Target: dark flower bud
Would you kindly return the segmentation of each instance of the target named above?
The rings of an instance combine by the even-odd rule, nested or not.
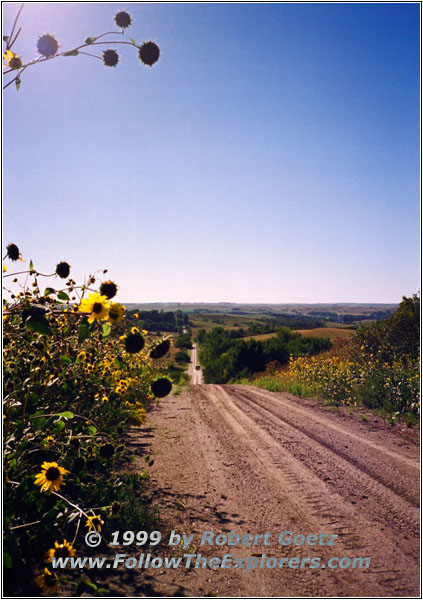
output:
[[[156,63],[159,58],[160,54],[160,50],[158,46],[154,42],[150,41],[144,43],[139,50],[139,57],[142,62],[146,65],[151,67],[155,63]]]
[[[167,396],[171,392],[172,386],[171,381],[167,378],[159,378],[151,384],[151,389],[153,393],[157,398],[161,398]]]
[[[37,49],[40,54],[46,57],[50,57],[55,55],[58,51],[59,45],[57,41],[53,36],[49,34],[45,34],[38,39],[37,45]]]
[[[118,27],[122,28],[126,28],[130,26],[132,21],[131,17],[128,13],[124,11],[119,11],[115,16],[115,22]]]
[[[11,259],[12,261],[16,261],[20,258],[20,254],[19,249],[15,244],[12,243],[7,246],[7,257]]]
[[[164,356],[169,352],[170,346],[170,340],[165,340],[160,343],[150,350],[149,356],[154,359],[158,359],[163,357]]]
[[[16,70],[21,68],[23,63],[22,62],[21,58],[17,56],[14,56],[9,62],[9,67],[12,69]]]
[[[55,271],[58,276],[64,279],[68,277],[70,272],[70,265],[66,262],[61,262],[56,265],[56,271]]]
[[[103,61],[106,67],[112,67],[116,66],[119,60],[119,56],[117,52],[116,51],[112,49],[108,49],[103,52]]]
[[[104,295],[109,299],[113,298],[116,294],[118,289],[115,283],[109,280],[110,281],[103,282],[100,287],[100,295]]]

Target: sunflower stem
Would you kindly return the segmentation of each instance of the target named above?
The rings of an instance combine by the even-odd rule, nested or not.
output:
[[[80,513],[77,525],[76,532],[74,538],[72,542],[72,546],[74,545],[78,535],[80,526],[81,519],[81,515]]]
[[[77,510],[82,514],[89,520],[90,518],[87,513],[78,506],[74,504],[66,498],[57,492],[52,492],[53,495],[55,495],[66,502],[71,506]]]
[[[12,45],[13,44],[9,43],[11,38],[12,38],[17,22],[24,6],[24,4],[23,2],[18,12],[16,17],[6,46],[6,50],[10,49]]]
[[[81,51],[81,52],[78,53],[89,56],[96,58],[100,60],[102,60],[102,58],[96,55],[86,52]]]
[[[10,530],[14,530],[18,529],[32,526],[41,523],[41,521],[39,520],[37,521],[25,524],[12,527],[10,527]]]

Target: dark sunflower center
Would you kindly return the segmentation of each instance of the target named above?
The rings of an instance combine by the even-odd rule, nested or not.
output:
[[[52,481],[53,481],[57,480],[60,476],[60,472],[58,468],[54,467],[50,467],[46,472],[45,476],[47,480]]]
[[[143,336],[138,333],[128,335],[125,341],[125,348],[128,352],[132,353],[136,353],[142,350],[145,344]]]
[[[109,318],[113,320],[117,319],[119,315],[118,314],[117,312],[110,311],[109,314]]]
[[[69,551],[67,547],[63,546],[60,547],[55,549],[55,554],[54,552],[55,557],[68,557],[69,555]]]
[[[44,579],[45,581],[45,585],[49,587],[52,587],[56,585],[57,581],[55,574],[45,574]]]
[[[101,313],[103,308],[103,305],[100,303],[97,302],[93,304],[93,306],[92,311],[97,314]]]

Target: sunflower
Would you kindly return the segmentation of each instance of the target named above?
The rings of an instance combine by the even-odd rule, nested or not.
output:
[[[3,56],[5,60],[5,65],[3,66],[8,66],[12,69],[16,70],[21,68],[23,63],[21,57],[14,53],[8,49],[9,50],[6,50]]]
[[[115,16],[115,22],[117,26],[122,28],[126,28],[130,26],[132,21],[131,16],[125,11],[119,11]]]
[[[145,342],[144,337],[139,333],[131,333],[126,336],[125,341],[125,350],[130,353],[134,354],[141,351],[143,349]],[[134,329],[136,328],[131,328]]]
[[[158,46],[154,42],[150,41],[144,43],[139,49],[139,58],[145,65],[152,66],[159,58],[160,54],[160,50]]]
[[[47,490],[51,492],[60,490],[61,485],[65,485],[62,476],[70,472],[61,467],[55,462],[44,462],[41,467],[42,471],[35,476],[35,484],[41,486],[40,492],[47,491]]]
[[[71,266],[66,262],[62,261],[57,264],[56,267],[55,273],[60,277],[64,279],[66,279],[69,275]]]
[[[118,289],[116,284],[110,280],[107,280],[109,281],[103,282],[100,286],[100,293],[101,295],[105,295],[109,299],[113,298],[116,294]]]
[[[172,382],[168,378],[164,377],[163,378],[159,378],[152,382],[151,386],[151,390],[156,398],[161,398],[167,396],[171,392],[172,388]]]
[[[169,339],[167,339],[154,346],[150,351],[149,356],[154,359],[158,359],[163,357],[164,356],[169,352],[171,344]]]
[[[93,529],[99,532],[101,531],[101,526],[104,525],[104,521],[101,519],[100,515],[95,515],[91,517],[88,517],[88,519],[86,523],[86,527],[88,527],[90,531]]]
[[[133,421],[138,425],[143,425],[145,422],[147,417],[146,410],[144,407],[140,407],[133,413],[132,417]]]
[[[38,39],[37,44],[37,49],[40,54],[46,57],[50,57],[55,55],[58,51],[59,45],[56,39],[52,35],[48,34],[44,34]]]
[[[7,249],[7,257],[13,261],[17,261],[17,260],[21,259],[21,255],[19,249],[16,244],[12,243],[7,246],[6,251]]]
[[[125,307],[122,305],[118,303],[112,303],[109,310],[109,322],[113,324],[122,321],[123,316],[125,312]]]
[[[109,312],[109,303],[107,297],[104,295],[100,295],[96,292],[92,293],[94,294],[90,294],[88,298],[81,301],[79,308],[79,312],[87,312],[91,313],[88,319],[88,323],[93,323],[95,319],[98,321],[107,319]]]
[[[45,447],[50,448],[54,446],[55,442],[55,440],[54,436],[48,435],[43,441],[44,448]]]
[[[52,558],[60,558],[73,557],[76,555],[76,551],[72,545],[72,543],[67,542],[66,538],[61,545],[55,540],[55,547],[48,550],[47,555],[47,562],[52,562]]]
[[[48,568],[45,568],[43,574],[39,575],[36,579],[36,583],[38,587],[47,592],[51,594],[55,592],[59,584],[59,580],[56,573],[51,573]]]
[[[108,67],[115,67],[119,61],[119,56],[117,52],[113,49],[108,49],[103,52],[103,63]]]

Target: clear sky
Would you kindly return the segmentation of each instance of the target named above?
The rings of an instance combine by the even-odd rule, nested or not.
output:
[[[61,57],[25,70],[19,93],[11,85],[3,95],[3,243],[16,242],[26,260],[32,259],[37,268],[51,273],[59,259],[69,261],[75,281],[103,267],[120,288],[117,300],[124,302],[182,301],[203,302],[397,302],[419,290],[420,127],[420,5],[416,3],[207,3],[29,3],[25,4],[19,24],[23,29],[13,49],[25,62],[35,57],[37,36],[48,32],[55,35],[63,52],[88,38],[115,29],[114,13],[125,8],[134,20],[126,35],[141,43],[153,39],[161,48],[161,58],[151,69],[139,63],[135,47],[115,46],[121,57],[116,68],[106,68],[101,61],[87,56]],[[8,33],[21,3],[3,3],[3,35]],[[107,46],[97,46],[94,51],[100,56]]]

